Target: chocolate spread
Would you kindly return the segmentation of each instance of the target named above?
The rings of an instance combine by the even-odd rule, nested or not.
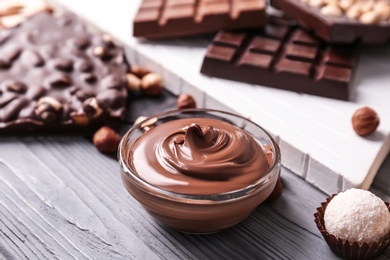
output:
[[[138,176],[148,183],[158,188],[178,193],[202,195],[223,193],[240,189],[248,186],[254,183],[267,173],[269,168],[266,154],[262,146],[246,132],[239,128],[221,120],[206,118],[193,118],[189,119],[180,119],[164,123],[150,129],[137,139],[130,151],[130,161]]]

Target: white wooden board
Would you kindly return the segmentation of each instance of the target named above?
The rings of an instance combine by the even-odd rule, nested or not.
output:
[[[329,194],[352,187],[369,188],[380,166],[390,149],[390,46],[364,49],[358,66],[356,87],[352,100],[348,102],[334,100],[290,92],[207,77],[199,73],[202,60],[211,37],[197,37],[156,41],[139,40],[132,37],[132,19],[141,0],[82,0],[56,0],[62,5],[80,15],[93,24],[111,34],[126,45],[130,63],[146,66],[163,75],[168,89],[177,94],[184,92],[192,93],[197,99],[199,106],[223,109],[239,113],[250,118],[273,134],[281,146],[283,165],[315,186]],[[367,105],[375,109],[380,116],[381,122],[377,132],[367,138],[356,136],[351,125],[351,116],[356,109]]]

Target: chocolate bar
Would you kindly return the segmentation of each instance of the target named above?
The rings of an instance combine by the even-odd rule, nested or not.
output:
[[[278,17],[270,17],[269,21],[263,31],[243,32],[237,32],[223,31],[217,34],[208,48],[201,69],[201,73],[211,76],[254,84],[342,100],[348,100],[351,94],[351,90],[357,59],[357,45],[340,46],[329,45],[308,33],[290,20]]]
[[[188,36],[200,34],[216,32],[222,29],[257,28],[261,27],[266,23],[265,4],[265,0],[143,0],[135,17],[133,24],[133,35],[137,37],[154,38],[161,38],[183,36]]]
[[[389,42],[390,36],[390,3],[386,1],[377,1],[371,0],[363,1],[335,0],[332,4],[328,1],[318,0],[271,0],[271,5],[276,8],[280,9],[288,16],[297,20],[301,26],[311,30],[326,41],[334,43],[346,43],[361,42],[365,44],[381,44]]]
[[[0,31],[0,134],[7,133],[86,132],[91,132],[101,125],[107,125],[118,128],[124,115],[127,93],[125,75],[128,70],[128,65],[122,48],[116,46],[109,35],[100,33],[91,33],[82,22],[74,14],[66,14],[58,18],[46,12],[40,12],[15,28]]]

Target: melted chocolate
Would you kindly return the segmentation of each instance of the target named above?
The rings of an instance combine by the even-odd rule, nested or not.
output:
[[[263,147],[246,132],[239,128],[228,123],[219,120],[206,118],[193,118],[191,119],[182,119],[168,122],[152,128],[140,137],[131,148],[130,160],[137,174],[146,182],[156,187],[177,193],[203,195],[208,194],[219,194],[244,188],[254,183],[266,174],[269,168],[266,154]]]

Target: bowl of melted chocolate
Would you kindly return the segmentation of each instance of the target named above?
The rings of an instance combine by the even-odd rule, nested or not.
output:
[[[165,226],[182,232],[199,234],[212,233],[234,226],[246,218],[259,205],[271,195],[278,181],[281,167],[281,159],[279,147],[270,134],[258,125],[243,117],[230,113],[217,110],[205,109],[186,109],[165,112],[148,118],[132,127],[123,137],[118,150],[118,157],[121,168],[122,180],[126,189],[145,209],[155,220]]]

